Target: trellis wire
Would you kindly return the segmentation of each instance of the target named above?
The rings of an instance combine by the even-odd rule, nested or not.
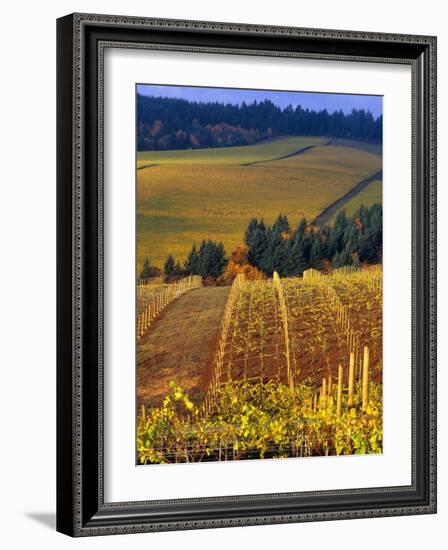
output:
[[[244,274],[238,274],[235,279],[230,290],[221,324],[219,340],[215,357],[212,378],[201,407],[201,414],[208,415],[214,404],[218,388],[220,386],[222,377],[226,342],[235,304],[241,289],[245,282],[245,278]]]
[[[287,379],[291,392],[295,391],[294,390],[294,380],[291,368],[290,351],[290,338],[289,334],[288,313],[284,294],[281,280],[277,272],[274,272],[273,277],[274,284],[278,294],[280,306],[281,316],[283,324],[285,344],[285,355],[287,367]]]
[[[145,297],[145,302],[142,309],[138,312],[136,322],[136,328],[137,340],[139,340],[164,308],[174,300],[189,291],[193,289],[202,287],[202,278],[199,276],[190,276],[162,287],[156,287],[154,293]]]

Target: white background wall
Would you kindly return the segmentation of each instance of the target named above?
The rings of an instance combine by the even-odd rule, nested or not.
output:
[[[0,502],[1,544],[6,548],[65,548],[73,546],[95,548],[140,548],[147,545],[154,549],[188,548],[270,548],[278,546],[340,549],[350,547],[376,550],[398,544],[401,548],[442,547],[446,544],[446,525],[448,518],[448,477],[446,428],[448,401],[445,397],[448,375],[444,359],[447,351],[447,286],[443,280],[447,234],[443,211],[448,207],[447,175],[447,106],[448,87],[446,14],[442,0],[361,2],[357,0],[323,0],[305,3],[296,0],[256,1],[226,0],[222,2],[200,0],[157,2],[130,0],[61,0],[53,3],[14,1],[3,5],[1,34],[2,78],[0,89],[1,174],[0,233],[0,420]],[[439,277],[441,281],[439,295],[439,510],[438,516],[409,517],[153,534],[74,540],[54,532],[55,494],[55,101],[55,18],[75,11],[238,22],[439,35]]]

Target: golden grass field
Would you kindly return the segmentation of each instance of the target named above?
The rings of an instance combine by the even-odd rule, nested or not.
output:
[[[328,139],[316,137],[288,137],[286,138],[277,138],[254,145],[235,147],[181,150],[139,152],[137,159],[137,167],[153,164],[218,164],[226,164],[235,165],[262,160],[267,160],[280,157],[303,148],[313,145],[322,144],[328,141]]]
[[[371,205],[375,203],[382,203],[382,181],[376,180],[371,183],[357,195],[344,204],[344,209],[348,217],[349,216],[353,215],[356,210],[362,205],[366,206]],[[335,219],[336,215],[334,215],[330,221],[330,223]]]
[[[182,262],[193,244],[205,239],[222,240],[228,254],[241,242],[248,223],[252,217],[261,217],[268,223],[272,223],[279,213],[286,214],[291,224],[295,224],[304,216],[310,221],[329,205],[352,188],[360,181],[374,174],[381,169],[381,156],[357,147],[349,147],[350,142],[339,145],[325,145],[328,139],[302,137],[296,138],[287,137],[251,146],[211,149],[138,153],[137,166],[157,165],[137,170],[137,265],[139,270],[146,256],[153,264],[161,267],[169,253]],[[311,145],[316,146],[302,154],[279,160],[272,160]],[[240,165],[256,161],[260,162],[251,166]],[[364,192],[371,193],[370,186]]]
[[[332,138],[332,144],[334,145],[341,146],[345,146],[353,148],[357,148],[380,156],[382,155],[382,144],[370,143],[363,142],[361,141],[351,140],[344,138]]]

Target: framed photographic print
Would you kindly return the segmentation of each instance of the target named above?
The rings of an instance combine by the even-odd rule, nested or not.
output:
[[[79,14],[58,19],[58,496],[57,529],[76,536],[431,513],[436,512],[436,234],[436,39],[431,37]]]

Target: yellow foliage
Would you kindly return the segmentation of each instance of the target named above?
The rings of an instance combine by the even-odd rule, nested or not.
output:
[[[248,247],[245,245],[241,245],[236,247],[234,251],[232,253],[229,260],[235,263],[235,264],[239,264],[243,265],[248,263]]]
[[[243,264],[230,260],[227,265],[226,269],[224,273],[220,278],[220,283],[227,284],[231,283],[235,278],[239,274],[244,274],[246,280],[253,281],[262,280],[266,278],[265,274],[257,268],[247,263]]]

